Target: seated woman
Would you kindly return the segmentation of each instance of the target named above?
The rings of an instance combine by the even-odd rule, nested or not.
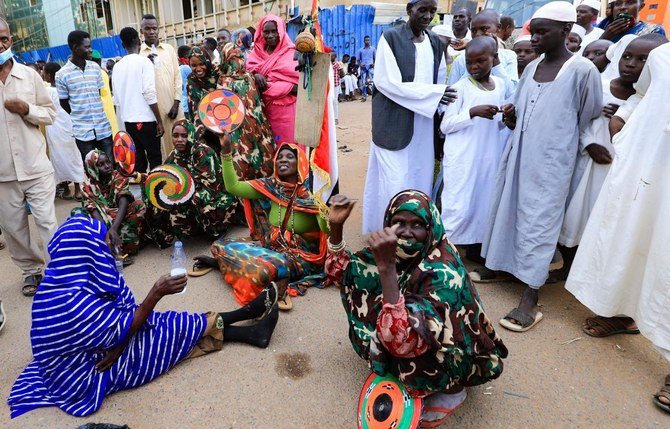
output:
[[[221,239],[213,244],[211,250],[215,258],[197,256],[195,267],[219,267],[226,281],[233,287],[235,298],[242,304],[254,299],[270,282],[277,281],[280,299],[280,309],[290,310],[292,305],[289,295],[303,294],[307,286],[320,286],[325,278],[323,267],[325,258],[328,226],[327,221],[320,213],[320,209],[305,183],[309,173],[307,157],[304,151],[294,144],[281,145],[275,157],[275,172],[272,177],[240,182],[235,170],[231,154],[231,145],[229,137],[222,137],[222,164],[224,181],[228,191],[245,200],[245,212],[252,237],[259,236],[259,245],[249,241],[234,241]],[[270,200],[271,207],[266,224],[254,217],[250,200]]]
[[[278,145],[283,142],[294,142],[297,95],[299,76],[296,70],[298,63],[295,57],[295,46],[286,32],[286,24],[280,17],[273,15],[265,15],[258,24],[254,39],[254,46],[247,56],[247,69],[254,75],[258,88],[262,94],[266,114],[271,125],[275,141]]]
[[[159,278],[142,303],[138,305],[130,289],[115,267],[114,259],[105,241],[106,227],[101,221],[79,215],[70,218],[58,229],[48,247],[51,260],[33,302],[31,337],[33,360],[17,378],[8,400],[12,419],[38,407],[56,406],[73,416],[87,416],[99,409],[105,396],[115,392],[140,386],[168,371],[181,361],[222,349],[224,341],[244,343],[263,348],[267,347],[277,322],[276,290],[268,289],[248,305],[232,312],[220,313],[213,312],[193,314],[173,311],[154,312],[155,305],[165,296],[183,291],[188,277],[165,275]],[[234,326],[236,322],[259,318],[259,322],[250,326]]]
[[[187,80],[187,101],[191,122],[195,125],[196,131],[196,140],[201,143],[205,144],[219,153],[220,147],[217,135],[207,129],[202,123],[198,114],[198,107],[202,99],[210,92],[217,89],[218,74],[216,69],[213,65],[207,52],[201,48],[196,46],[191,49],[188,59],[192,71]]]
[[[221,165],[215,151],[204,144],[195,141],[195,131],[193,125],[185,121],[178,121],[173,125],[172,134],[174,148],[164,163],[180,166],[190,173],[195,183],[195,193],[189,201],[170,210],[159,210],[149,203],[148,224],[152,226],[148,234],[157,245],[162,248],[169,246],[176,238],[180,240],[203,233],[213,240],[217,239],[225,233],[231,224],[238,221],[238,212],[241,219],[240,204],[236,197],[227,192],[222,181]]]
[[[85,160],[85,167],[87,179],[82,190],[84,198],[83,203],[83,209],[76,209],[72,212],[82,212],[104,223],[107,228],[106,240],[116,256],[133,255],[139,251],[140,240],[146,207],[142,201],[136,201],[129,187],[129,178],[114,170],[112,162],[103,151],[96,149],[87,154]],[[132,259],[124,257],[124,265],[132,264]]]
[[[341,195],[332,197],[329,218],[331,231],[325,267],[329,280],[341,283],[341,296],[350,326],[349,337],[356,353],[368,362],[373,372],[380,374],[390,373],[399,379],[413,396],[425,397],[422,427],[437,427],[467,398],[464,387],[482,384],[498,377],[502,372],[507,350],[485,313],[478,296],[455,249],[446,238],[439,211],[428,196],[418,191],[408,190],[397,194],[391,201],[386,211],[384,221],[385,228],[372,234],[368,239],[369,247],[355,253],[346,252],[342,234],[343,225],[352,210],[353,202]]]
[[[234,91],[244,101],[245,111],[245,117],[241,126],[230,134],[233,153],[233,163],[240,178],[247,180],[271,176],[273,172],[273,159],[275,146],[271,126],[263,110],[263,104],[253,76],[245,69],[245,57],[241,49],[236,44],[228,43],[222,48],[217,87]]]

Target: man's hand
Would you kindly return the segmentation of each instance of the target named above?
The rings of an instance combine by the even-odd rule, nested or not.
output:
[[[11,112],[17,114],[21,116],[26,116],[29,112],[29,105],[24,101],[17,98],[7,99],[4,103],[4,107]]]
[[[164,128],[162,121],[158,121],[160,122],[157,122],[157,131],[156,136],[159,138],[163,136],[165,131]]]
[[[509,129],[514,130],[516,123],[517,118],[516,117],[515,106],[512,104],[507,104],[502,107],[503,117],[503,121]]]
[[[254,75],[254,78],[259,91],[264,92],[267,88],[267,82],[265,76],[259,73],[258,73]]]
[[[498,106],[490,105],[481,105],[472,107],[469,111],[471,118],[480,117],[486,119],[492,120],[495,116],[500,110]]]
[[[449,86],[448,85],[440,101],[440,104],[444,104],[447,105],[453,103],[458,97],[457,90]]]
[[[179,112],[180,100],[175,100],[172,107],[171,108],[167,114],[167,116],[171,119],[175,119],[177,116]]]
[[[609,103],[603,107],[603,113],[606,118],[611,119],[616,113],[620,106],[619,104],[611,103]]]
[[[612,157],[608,150],[603,146],[594,143],[587,145],[586,150],[595,163],[600,164],[611,164],[612,160]]]
[[[608,25],[603,34],[600,38],[603,39],[610,39],[616,36],[625,31],[629,28],[630,20],[625,18],[618,18]]]
[[[398,238],[395,233],[398,228],[398,224],[391,227],[386,227],[383,229],[372,233],[367,239],[367,243],[374,257],[376,263],[379,270],[385,269],[389,270],[391,269],[395,270],[396,260],[396,253]]]
[[[454,39],[451,41],[451,45],[455,50],[459,51],[464,49],[467,45],[468,41],[464,39]]]

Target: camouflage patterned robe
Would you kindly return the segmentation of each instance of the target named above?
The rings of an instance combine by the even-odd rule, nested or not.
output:
[[[372,252],[367,248],[354,254],[347,252],[334,253],[329,251],[326,262],[326,272],[330,279],[341,283],[341,297],[350,325],[349,336],[356,353],[368,362],[374,372],[382,375],[388,372],[399,378],[415,396],[423,396],[429,392],[442,391],[457,386],[470,386],[482,384],[499,376],[503,369],[502,358],[507,357],[507,350],[484,311],[476,291],[456,251],[445,236],[440,214],[429,197],[418,191],[404,191],[393,198],[385,216],[385,226],[390,226],[392,216],[399,211],[408,211],[418,216],[426,225],[429,233],[426,243],[416,249],[413,258],[405,260],[411,267],[399,274],[399,284],[407,315],[405,328],[422,347],[402,354],[391,352],[380,332],[388,304],[383,305],[381,283]]]

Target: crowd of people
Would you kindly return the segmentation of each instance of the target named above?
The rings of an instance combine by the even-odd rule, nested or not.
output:
[[[72,55],[65,65],[47,63],[33,70],[14,59],[9,25],[0,19],[0,143],[6,155],[0,162],[0,225],[13,261],[23,272],[22,294],[33,297],[31,340],[34,358],[14,383],[8,402],[13,418],[38,407],[55,406],[74,416],[85,416],[98,410],[107,394],[145,384],[184,360],[222,349],[225,340],[267,348],[281,311],[292,309],[292,298],[312,287],[338,285],[354,350],[378,374],[392,374],[423,404],[421,427],[439,427],[467,398],[467,388],[489,382],[501,376],[508,351],[476,292],[475,284],[514,280],[526,285],[518,306],[497,321],[507,331],[526,332],[545,318],[538,301],[544,284],[566,281],[566,288],[596,315],[583,322],[582,330],[593,337],[642,333],[670,361],[669,279],[665,267],[669,180],[662,164],[669,154],[670,110],[664,97],[669,86],[670,47],[663,28],[637,19],[643,0],[609,0],[605,18],[597,23],[601,1],[550,2],[538,9],[514,38],[515,22],[492,9],[456,11],[451,25],[430,26],[437,11],[437,0],[408,0],[406,20],[383,32],[375,48],[367,35],[355,57],[331,55],[335,102],[372,96],[372,134],[363,199],[363,228],[367,247],[350,252],[342,236],[356,200],[335,194],[325,204],[313,194],[308,150],[294,139],[299,78],[295,48],[280,17],[263,16],[255,31],[222,29],[199,45],[174,47],[160,39],[158,18],[144,14],[138,31],[128,26],[119,32],[126,55],[102,69],[87,32],[73,31],[67,39]],[[117,260],[127,265],[146,243],[163,248],[198,235],[210,239],[212,256],[197,256],[189,276],[202,276],[218,268],[242,308],[227,312],[187,313],[153,311],[159,300],[186,288],[187,275],[161,276],[139,305],[118,268]],[[189,173],[196,185],[191,199],[170,209],[159,209],[132,189],[146,180],[148,172],[162,164],[177,165]],[[201,100],[215,89],[227,89],[239,95],[246,109],[242,125],[232,133],[216,134],[204,125],[197,110]],[[135,143],[137,159],[134,172],[124,172],[115,162],[111,140],[117,129],[125,130]],[[59,227],[53,202],[57,195],[83,201]],[[653,399],[658,408],[670,413],[670,374]],[[230,240],[226,235],[232,225],[248,225],[249,238]],[[45,250],[42,255],[29,230],[28,213],[32,214]],[[461,258],[477,266],[470,273]],[[5,322],[0,300],[0,330]],[[235,323],[256,319],[253,325]]]

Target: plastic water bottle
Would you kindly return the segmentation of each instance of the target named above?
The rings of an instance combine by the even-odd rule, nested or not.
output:
[[[181,241],[175,241],[173,251],[171,258],[171,270],[170,272],[171,276],[177,276],[186,274],[186,255]],[[181,292],[178,293],[181,294],[185,292],[186,288]]]
[[[120,248],[116,248],[114,257],[115,262],[115,266],[118,272],[122,275],[123,275],[123,259],[121,256],[121,250]]]

